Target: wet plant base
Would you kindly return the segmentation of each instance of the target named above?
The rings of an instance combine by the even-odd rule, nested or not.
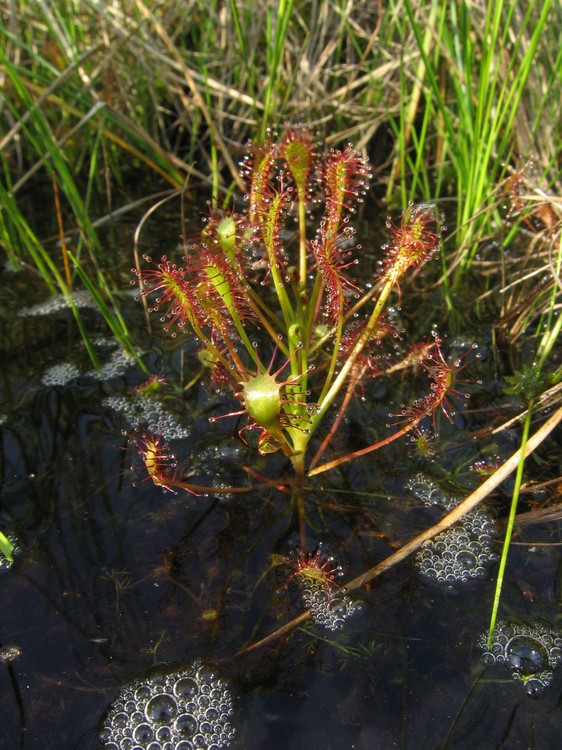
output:
[[[183,349],[183,341],[147,341],[143,357],[151,377],[102,337],[95,339],[103,369],[96,373],[70,335],[35,353],[33,367],[22,357],[3,370],[1,526],[14,545],[14,561],[0,569],[4,606],[0,632],[0,747],[30,750],[157,750],[215,749],[262,750],[433,748],[556,748],[562,675],[560,669],[560,548],[557,522],[520,527],[511,551],[499,622],[489,649],[485,644],[504,518],[512,488],[508,479],[484,506],[367,585],[347,593],[345,585],[437,521],[478,485],[485,456],[505,457],[517,449],[517,432],[508,430],[492,440],[474,437],[488,422],[488,403],[501,401],[491,376],[491,357],[482,356],[471,375],[482,380],[467,409],[460,409],[453,424],[442,417],[429,454],[416,440],[396,443],[339,469],[306,480],[304,491],[309,537],[304,554],[292,501],[290,461],[283,455],[258,456],[253,436],[240,440],[236,420],[208,422],[228,407],[198,382],[183,391],[199,364],[195,349]],[[353,400],[336,436],[337,451],[355,450],[383,436],[376,433],[416,394],[416,383],[400,380],[364,389],[364,399]],[[542,482],[558,469],[559,447],[554,439],[533,470]],[[192,490],[155,481],[180,475]],[[311,616],[268,639],[310,607]],[[66,314],[55,306],[43,309],[37,319]],[[530,496],[535,505],[549,500],[541,490]],[[478,342],[486,355],[486,334]]]

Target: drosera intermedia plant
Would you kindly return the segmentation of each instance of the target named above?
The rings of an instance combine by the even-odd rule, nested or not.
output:
[[[390,436],[358,453],[341,456],[337,461],[321,464],[322,455],[331,439],[325,439],[315,453],[312,471],[307,454],[311,440],[336,401],[347,405],[364,372],[376,373],[377,347],[394,332],[384,312],[393,294],[400,298],[405,274],[422,266],[438,253],[444,221],[435,204],[407,205],[399,221],[387,220],[389,238],[376,268],[362,268],[359,275],[369,289],[365,291],[355,273],[364,254],[350,222],[367,192],[371,171],[366,157],[351,146],[322,151],[309,130],[295,127],[276,139],[270,132],[262,142],[249,142],[241,171],[247,187],[245,211],[213,210],[198,239],[187,247],[182,262],[144,257],[148,267],[133,269],[143,294],[152,297],[152,311],[158,312],[167,331],[191,332],[197,340],[215,389],[233,392],[242,407],[229,416],[248,414],[239,435],[245,441],[250,431],[258,432],[257,449],[263,455],[281,450],[293,463],[297,487],[307,475],[317,474],[420,428],[441,405],[447,413],[447,394],[456,392],[456,372],[467,363],[443,358],[439,336],[405,353],[403,365],[421,365],[429,377],[428,394],[403,411],[403,418]],[[341,408],[333,419],[341,419]]]

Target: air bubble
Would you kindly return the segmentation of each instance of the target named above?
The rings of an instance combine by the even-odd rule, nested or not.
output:
[[[135,701],[139,702],[141,701],[148,700],[151,696],[151,692],[149,688],[145,685],[143,685],[135,691],[134,695],[135,697]]]
[[[476,556],[469,550],[465,549],[458,552],[456,556],[456,561],[464,568],[471,568],[476,567],[477,561]]]
[[[531,675],[545,670],[549,664],[549,657],[545,645],[531,635],[528,636],[520,635],[512,638],[508,643],[505,650],[506,658],[507,662],[511,668],[524,675]]]
[[[205,709],[209,707],[210,703],[210,697],[207,695],[202,694],[198,699],[197,703],[199,707]]]
[[[133,736],[135,740],[140,743],[146,743],[154,738],[154,731],[152,727],[148,724],[144,723],[145,724],[140,724],[134,729]]]
[[[161,742],[165,742],[171,740],[172,734],[170,728],[166,726],[167,727],[160,727],[157,732],[157,739]]]
[[[196,731],[198,726],[197,721],[193,715],[189,714],[182,714],[175,720],[174,728],[180,737],[192,737]]]
[[[195,679],[188,677],[184,677],[177,681],[174,686],[174,692],[176,696],[187,700],[198,693],[198,684]]]
[[[124,712],[120,712],[115,714],[112,718],[112,728],[118,729],[127,726],[128,722],[128,715]]]
[[[145,710],[145,714],[148,720],[159,723],[167,722],[177,714],[177,704],[172,695],[162,694],[154,697],[148,702]]]
[[[525,680],[525,687],[527,694],[533,697],[537,697],[544,691],[545,687],[544,682],[540,679],[533,677],[532,678]]]

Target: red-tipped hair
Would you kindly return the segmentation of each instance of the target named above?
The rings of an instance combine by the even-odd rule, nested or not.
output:
[[[161,321],[166,323],[165,328],[166,332],[175,326],[183,330],[189,325],[193,328],[201,327],[204,319],[203,313],[187,277],[186,269],[179,267],[164,256],[158,264],[149,257],[145,254],[144,259],[154,267],[142,270],[132,269],[133,273],[139,278],[143,295],[157,294],[154,305],[150,308],[148,312],[160,312],[162,308]]]
[[[366,193],[371,173],[369,162],[361,153],[348,145],[344,150],[332,149],[325,155],[320,166],[320,183],[325,195],[326,214],[330,232],[333,225],[336,229],[344,213],[354,212]]]
[[[422,204],[416,205],[411,202],[403,213],[400,224],[396,225],[391,219],[387,219],[386,226],[390,229],[391,239],[389,244],[385,246],[386,254],[383,277],[398,282],[410,267],[418,268],[437,253],[443,228],[443,218],[434,204]]]
[[[286,130],[280,145],[280,157],[284,161],[297,192],[297,196],[300,201],[305,201],[310,197],[311,181],[316,161],[316,155],[312,135],[309,130],[300,128]]]
[[[325,287],[324,298],[324,309],[329,318],[333,321],[340,315],[345,307],[349,294],[360,295],[361,289],[343,273],[345,269],[357,264],[358,260],[353,257],[353,249],[349,248],[348,244],[353,235],[353,231],[347,227],[337,235],[330,235],[327,231],[327,225],[324,221],[321,226],[319,236],[310,242],[310,248],[315,258],[317,269],[321,276]]]

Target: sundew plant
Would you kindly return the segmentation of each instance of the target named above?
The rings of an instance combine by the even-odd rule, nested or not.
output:
[[[253,442],[261,455],[282,451],[293,464],[297,488],[306,476],[313,476],[378,448],[433,421],[437,407],[452,418],[451,396],[459,395],[457,373],[467,364],[462,358],[449,361],[443,355],[437,334],[403,349],[400,361],[393,359],[392,368],[418,367],[427,374],[427,389],[411,404],[402,406],[388,435],[378,443],[325,462],[324,456],[352,398],[365,379],[385,374],[389,368],[388,352],[402,336],[385,312],[392,294],[401,296],[401,283],[408,272],[421,266],[438,253],[444,221],[434,204],[408,205],[397,222],[387,219],[388,239],[376,264],[367,259],[356,239],[352,219],[368,188],[371,170],[365,157],[351,146],[320,152],[309,129],[290,129],[277,139],[271,132],[262,142],[249,142],[241,171],[247,187],[243,211],[213,209],[197,239],[187,247],[182,263],[145,256],[146,268],[135,270],[143,294],[149,297],[167,332],[190,332],[200,344],[200,359],[207,366],[213,389],[230,392],[241,402],[239,410],[210,419],[247,415],[239,434],[242,441]],[[150,474],[160,484],[173,486],[176,476],[156,471],[159,459],[151,454]]]

